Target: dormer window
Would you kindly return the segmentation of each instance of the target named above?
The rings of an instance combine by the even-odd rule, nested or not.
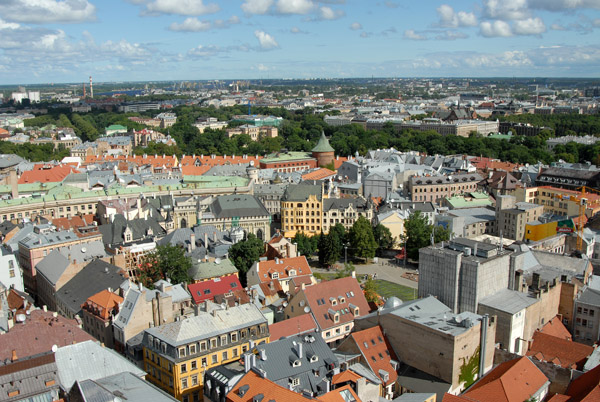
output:
[[[345,303],[345,298],[341,296],[337,299],[339,299],[339,302],[340,304]]]
[[[300,383],[300,379],[298,378],[290,378],[290,385],[293,387],[298,386]]]
[[[279,273],[276,272],[274,273],[271,274],[272,279],[279,279]]]
[[[292,364],[293,367],[300,367],[301,365],[301,361],[299,360],[294,360]]]
[[[296,271],[292,269],[293,270],[289,270],[288,275],[289,276],[294,276],[296,275]]]
[[[337,304],[337,299],[333,297],[331,297],[330,300],[331,305],[336,306]]]
[[[318,357],[317,355],[314,355],[310,356],[310,361],[311,363],[316,362],[318,361]]]

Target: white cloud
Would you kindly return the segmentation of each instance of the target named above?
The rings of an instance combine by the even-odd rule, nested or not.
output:
[[[422,34],[418,33],[412,29],[411,29],[404,31],[404,37],[405,39],[414,40],[427,40],[427,37]]]
[[[154,0],[154,1],[146,5],[146,13],[151,14],[171,14],[196,16],[215,13],[220,10],[219,6],[215,3],[205,4],[203,0]]]
[[[274,1],[272,0],[246,0],[241,6],[242,10],[247,14],[258,14],[260,15],[265,14],[268,12]]]
[[[358,22],[354,22],[350,25],[350,29],[353,30],[358,30],[362,29],[362,25]]]
[[[10,23],[0,19],[0,30],[9,29],[17,29],[21,26],[19,24],[15,23]]]
[[[371,34],[373,33],[363,31],[362,33],[361,31],[360,37],[363,38],[367,38],[373,35]]]
[[[218,19],[214,21],[214,26],[217,28],[227,28],[232,25],[236,25],[240,23],[242,23],[241,22],[240,18],[234,15],[227,20],[224,20]]]
[[[529,11],[527,0],[483,0],[483,15],[488,18],[493,19],[506,20],[518,20],[528,18],[530,14],[530,9]]]
[[[0,14],[4,19],[12,21],[37,24],[52,23],[77,23],[94,20],[96,19],[96,9],[94,5],[85,0],[10,0],[8,1],[0,1]]]
[[[263,71],[268,71],[269,69],[269,67],[265,66],[265,65],[261,63],[259,64],[258,64],[256,68],[258,69],[256,70]]]
[[[328,7],[321,7],[319,11],[320,17],[321,19],[326,20],[333,20],[338,19],[344,16],[345,15],[344,11],[340,10],[333,10],[332,8]]]
[[[454,10],[450,5],[444,4],[436,9],[440,19],[438,24],[443,27],[455,28],[458,27],[469,27],[477,25],[477,19],[474,13],[470,12],[460,11],[457,14]]]
[[[485,21],[480,24],[480,32],[482,36],[487,37],[509,37],[513,35],[510,25],[504,21],[497,20],[495,21]]]
[[[290,29],[290,31],[291,33],[296,34],[307,34],[307,32],[300,29],[299,27],[295,26]]]
[[[458,31],[447,30],[440,34],[436,35],[435,39],[440,40],[452,40],[463,39],[468,38],[468,35],[462,32]]]
[[[600,9],[600,0],[529,0],[529,7],[536,9],[541,9],[551,11],[560,11],[577,9],[584,8]]]
[[[188,56],[193,57],[202,57],[204,58],[211,57],[223,51],[222,49],[217,46],[212,45],[206,46],[201,45],[189,50],[187,53]]]
[[[563,26],[557,23],[553,23],[550,27],[550,29],[560,31],[566,31],[567,29]]]
[[[178,23],[174,22],[169,26],[169,30],[173,31],[194,32],[208,31],[213,25],[208,21],[201,21],[194,17],[190,17],[185,19],[182,23]]]
[[[315,8],[315,4],[310,0],[278,0],[276,6],[279,13],[286,14],[306,14],[310,12]]]
[[[275,39],[274,38],[274,37],[264,31],[256,30],[254,33],[259,42],[260,46],[261,49],[266,50],[274,49],[279,47],[279,45]]]
[[[515,35],[539,35],[547,31],[546,27],[543,21],[538,17],[533,18],[527,18],[529,19],[514,21],[512,29]]]

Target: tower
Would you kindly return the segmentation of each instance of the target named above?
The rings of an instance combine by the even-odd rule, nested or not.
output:
[[[92,76],[89,77],[90,91],[90,97],[93,98],[93,87]]]

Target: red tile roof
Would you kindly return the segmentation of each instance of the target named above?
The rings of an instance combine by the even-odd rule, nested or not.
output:
[[[352,333],[351,336],[371,369],[382,381],[386,386],[394,383],[397,379],[397,374],[389,360],[398,360],[390,344],[379,326]],[[384,370],[389,374],[389,378],[387,382],[381,377],[380,370]]]
[[[291,318],[269,325],[270,341],[280,340],[279,339],[310,332],[313,332],[318,328],[311,314],[304,314],[299,316]]]
[[[310,400],[293,391],[283,387],[267,379],[262,377],[253,371],[249,371],[239,380],[234,388],[227,394],[226,399],[229,402],[251,402],[256,395],[263,394],[262,400],[266,402],[272,400],[276,401],[295,402],[306,402]],[[240,393],[240,389],[242,386],[245,391],[241,397]]]
[[[600,365],[599,365],[583,374],[571,382],[567,390],[566,394],[572,398],[571,402],[590,401],[599,401],[600,399],[599,395],[600,391]]]
[[[180,164],[181,166],[198,165],[218,166],[223,165],[246,164],[254,161],[254,166],[258,166],[258,162],[262,159],[262,156],[253,156],[247,155],[246,157],[242,156],[222,156],[202,155],[189,155],[182,157]]]
[[[545,334],[550,335],[564,339],[568,340],[572,340],[572,335],[563,324],[561,321],[561,317],[557,316],[552,319],[545,324],[540,331]]]
[[[541,372],[529,358],[525,357],[521,357],[501,364],[490,372],[465,392],[464,396],[475,400],[495,402],[521,402],[527,400],[548,382],[548,378]]]
[[[35,183],[35,182],[46,183],[52,182],[53,183],[63,181],[65,177],[71,173],[80,173],[70,165],[53,166],[55,167],[46,168],[42,165],[35,165],[33,170],[23,172],[18,181],[18,184]]]
[[[154,167],[164,167],[169,170],[179,165],[177,157],[173,155],[148,155],[144,156],[140,155],[118,155],[114,156],[108,155],[95,156],[94,154],[89,156],[86,156],[84,165],[107,162],[129,162],[134,163],[139,166],[146,165],[150,165]]]
[[[302,180],[321,180],[327,178],[336,174],[336,172],[325,168],[321,168],[319,169],[302,175]]]
[[[509,172],[516,170],[521,165],[514,163],[508,162],[504,162],[499,160],[486,157],[477,157],[470,159],[471,164],[478,169],[483,170],[501,170]]]
[[[364,316],[369,313],[370,309],[358,282],[355,278],[349,277],[326,281],[305,288],[300,292],[304,292],[307,302],[321,330],[341,325],[349,322],[353,322],[354,318],[354,314],[350,309],[350,305],[359,309],[359,316]],[[339,313],[339,322],[335,323],[331,318],[329,312],[331,310]]]
[[[296,257],[274,260],[260,261],[256,263],[256,267],[258,270],[258,277],[261,283],[269,283],[273,278],[273,274],[276,273],[279,280],[308,275],[312,275],[312,271],[304,255]],[[290,276],[290,271],[294,270],[295,274]]]
[[[327,402],[347,402],[348,400],[352,401],[352,400],[360,402],[361,400],[350,386],[348,385],[338,388],[316,398],[318,401]],[[344,393],[349,393],[352,395],[353,399],[346,397],[342,395]]]
[[[186,165],[188,166],[183,166],[181,167],[182,175],[185,176],[200,176],[204,174],[209,171],[212,167],[213,166],[206,165],[198,166],[190,165]]]
[[[333,376],[332,379],[332,384],[338,384],[347,382],[351,382],[355,383],[360,379],[363,377],[350,370],[346,370],[338,374]]]
[[[195,305],[207,300],[213,300],[215,296],[222,295],[242,289],[241,284],[237,275],[233,274],[213,279],[188,285],[188,289],[193,298]]]
[[[577,368],[581,369],[587,358],[593,351],[593,347],[564,339],[537,331],[533,334],[533,341],[526,355],[538,360],[543,361],[551,362],[564,368]]]
[[[94,314],[106,320],[111,316],[111,312],[117,309],[118,311],[119,304],[123,302],[123,297],[120,296],[108,290],[104,290],[88,298],[85,303],[82,304],[82,308],[90,310]]]
[[[93,214],[88,214],[86,215],[76,215],[70,218],[56,218],[52,219],[51,223],[59,229],[62,230],[67,230],[87,226],[92,224],[94,216]]]
[[[65,318],[59,315],[54,317],[52,312],[45,312],[42,310],[33,310],[27,318],[24,324],[17,324],[7,333],[0,335],[0,360],[11,358],[13,350],[16,351],[17,357],[21,358],[51,351],[53,344],[59,347],[94,339],[92,336],[80,329],[76,321]]]

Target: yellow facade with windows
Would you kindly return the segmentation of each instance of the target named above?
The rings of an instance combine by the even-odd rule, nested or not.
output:
[[[197,402],[203,399],[202,390],[204,373],[211,368],[239,360],[244,353],[252,349],[255,345],[269,342],[269,335],[267,321],[257,307],[252,304],[247,304],[226,309],[219,310],[214,313],[205,313],[176,322],[149,329],[144,332],[143,345],[144,370],[148,373],[146,379],[182,402]],[[219,333],[215,333],[214,328],[225,323],[229,318],[231,328],[225,328]],[[189,334],[194,334],[189,339],[183,339]],[[238,325],[245,321],[247,325]]]
[[[322,226],[322,201],[315,195],[311,194],[305,201],[282,201],[281,206],[281,218],[282,230],[285,237],[290,238],[294,237],[297,232],[302,232],[308,236],[312,236],[320,234]]]

